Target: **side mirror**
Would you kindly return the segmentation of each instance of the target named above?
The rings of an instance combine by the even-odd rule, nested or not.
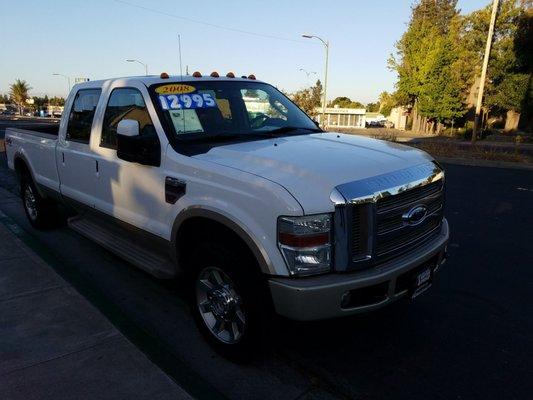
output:
[[[146,125],[141,135],[139,121],[128,119],[123,119],[117,126],[117,157],[123,160],[151,166],[160,166],[161,156],[160,142],[155,129],[153,125]]]
[[[117,128],[117,135],[120,135],[130,137],[139,136],[140,132],[139,127],[139,122],[135,120],[127,119],[123,119],[118,123]]]

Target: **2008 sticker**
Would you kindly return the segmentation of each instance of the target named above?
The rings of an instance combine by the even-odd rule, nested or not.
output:
[[[163,95],[178,94],[184,94],[191,93],[196,91],[196,88],[193,86],[185,84],[178,83],[176,84],[169,84],[160,86],[155,89],[156,92]]]
[[[216,107],[217,105],[215,101],[210,93],[204,93],[202,94],[171,94],[159,95],[159,100],[163,109],[165,110],[178,109],[186,109],[207,108]]]

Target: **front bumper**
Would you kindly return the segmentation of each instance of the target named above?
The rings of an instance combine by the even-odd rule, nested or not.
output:
[[[270,278],[269,283],[275,309],[277,313],[293,320],[306,321],[324,319],[349,315],[372,310],[382,307],[405,296],[408,292],[405,286],[405,279],[414,269],[430,262],[433,266],[433,275],[445,261],[447,243],[449,236],[449,226],[444,218],[440,234],[433,240],[414,252],[390,261],[370,269],[354,273],[333,274],[306,278]],[[341,305],[344,296],[348,292],[358,298],[369,301],[353,305]]]

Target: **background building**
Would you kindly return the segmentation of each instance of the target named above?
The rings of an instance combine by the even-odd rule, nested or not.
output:
[[[345,108],[334,107],[332,108],[326,108],[325,119],[325,125],[329,127],[348,128],[365,128],[365,116],[366,112],[365,109]],[[315,108],[318,122],[322,125],[322,107]]]
[[[390,114],[387,118],[387,120],[393,123],[393,127],[400,130],[406,130],[406,127],[409,114],[407,109],[404,107],[396,107],[392,109]]]

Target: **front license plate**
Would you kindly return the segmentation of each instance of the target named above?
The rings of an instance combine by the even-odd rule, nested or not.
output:
[[[419,272],[415,277],[411,297],[412,300],[427,290],[431,285],[431,268],[429,267]]]

